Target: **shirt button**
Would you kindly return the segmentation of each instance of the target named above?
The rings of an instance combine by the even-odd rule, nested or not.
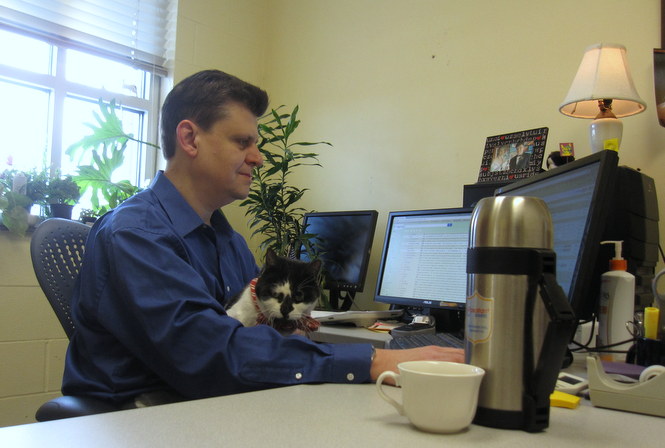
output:
[[[298,380],[302,379],[303,376],[302,373],[299,372],[295,374],[295,378]]]
[[[227,286],[226,289],[227,292],[230,292],[230,286]]]
[[[355,377],[353,373],[348,373],[346,377],[349,382],[353,381]]]

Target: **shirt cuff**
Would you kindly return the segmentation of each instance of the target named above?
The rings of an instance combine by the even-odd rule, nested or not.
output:
[[[374,350],[372,344],[331,344],[333,351],[333,359],[331,377],[331,382],[338,383],[345,383],[349,384],[370,382],[371,379],[370,374],[371,360]]]

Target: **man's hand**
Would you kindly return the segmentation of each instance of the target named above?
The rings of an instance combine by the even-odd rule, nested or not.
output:
[[[464,363],[464,351],[460,349],[434,346],[428,346],[418,348],[401,350],[397,349],[393,350],[377,349],[370,371],[371,380],[375,382],[378,377],[383,371],[390,370],[398,373],[397,364],[407,361],[426,360],[451,361],[452,362]],[[390,378],[386,378],[386,383],[390,383]]]

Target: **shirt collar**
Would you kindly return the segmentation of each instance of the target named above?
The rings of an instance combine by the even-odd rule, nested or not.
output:
[[[164,173],[161,169],[157,174],[150,187],[173,224],[177,232],[182,236],[184,236],[206,224],[203,221]],[[215,231],[227,234],[231,231],[231,227],[226,218],[219,210],[215,210],[211,218],[211,222],[212,226]]]

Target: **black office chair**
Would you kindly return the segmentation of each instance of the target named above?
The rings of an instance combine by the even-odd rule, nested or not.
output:
[[[69,340],[74,332],[74,324],[71,317],[70,302],[74,287],[81,266],[86,240],[91,227],[79,222],[58,218],[44,220],[35,230],[31,238],[30,250],[33,268],[40,286],[59,320]],[[36,421],[46,421],[113,411],[119,409],[109,403],[88,397],[62,396],[43,404],[36,413]]]
[[[81,266],[86,240],[91,227],[76,221],[58,218],[52,218],[44,221],[36,228],[32,236],[30,248],[32,263],[39,284],[60,322],[68,338],[71,338],[74,331],[74,325],[71,317],[70,302],[74,287]]]

